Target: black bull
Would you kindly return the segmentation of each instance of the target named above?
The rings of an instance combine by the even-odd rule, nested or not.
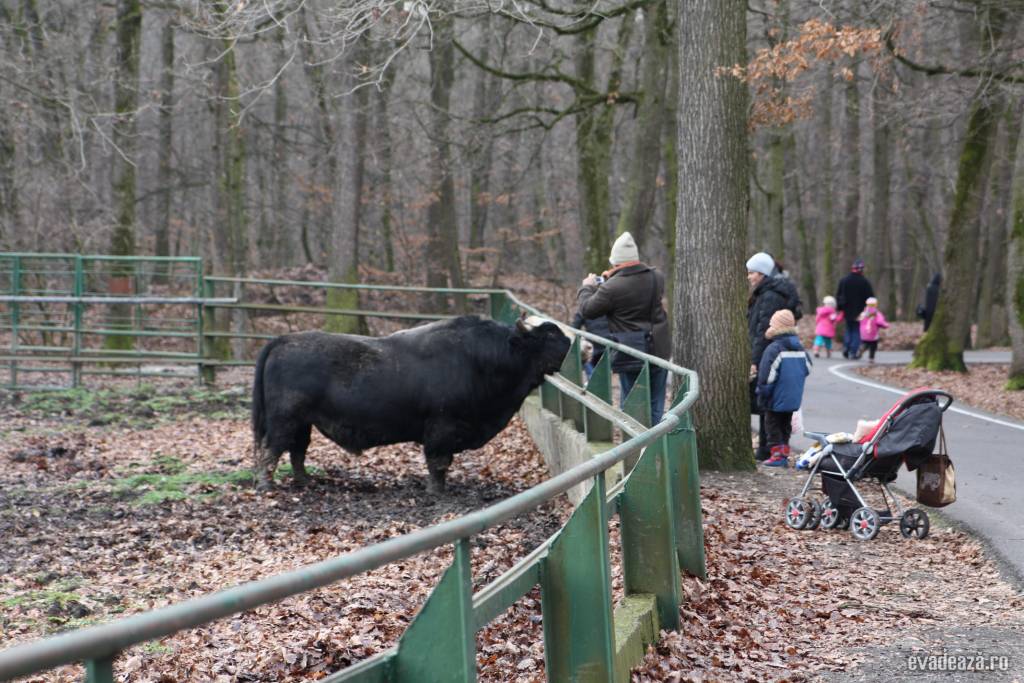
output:
[[[430,476],[427,490],[443,492],[446,472],[455,453],[481,447],[505,427],[529,393],[543,382],[545,375],[557,371],[571,343],[555,323],[545,323],[531,329],[519,322],[514,328],[468,315],[403,331],[381,338],[309,332],[273,338],[261,351],[256,366],[253,390],[252,419],[256,476],[259,488],[268,489],[281,454],[289,452],[296,483],[306,483],[305,458],[313,427],[346,450],[356,453],[370,447],[410,441],[422,444]]]

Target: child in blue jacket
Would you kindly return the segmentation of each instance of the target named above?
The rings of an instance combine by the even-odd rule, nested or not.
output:
[[[787,467],[790,450],[789,444],[792,428],[792,415],[801,405],[806,378],[809,374],[812,362],[797,336],[796,322],[792,312],[783,308],[773,315],[765,335],[771,342],[764,352],[759,367],[757,382],[757,394],[759,405],[765,412],[765,426],[770,453],[770,457],[764,464],[771,467]]]

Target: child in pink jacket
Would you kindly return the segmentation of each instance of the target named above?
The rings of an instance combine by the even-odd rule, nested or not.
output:
[[[881,328],[888,328],[889,324],[882,313],[878,308],[878,299],[870,296],[866,301],[866,307],[859,317],[861,339],[869,354],[869,363],[874,363],[875,354],[877,349]]]
[[[836,299],[831,296],[824,296],[822,304],[816,310],[816,317],[815,338],[813,348],[815,358],[820,356],[821,347],[826,350],[826,357],[831,358],[832,341],[836,333],[836,325],[843,317],[843,313],[836,310]]]

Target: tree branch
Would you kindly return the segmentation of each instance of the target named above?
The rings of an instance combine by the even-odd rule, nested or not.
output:
[[[901,63],[913,70],[930,76],[939,75],[951,75],[962,77],[976,78],[980,77],[1006,83],[1024,83],[1024,77],[990,69],[973,67],[964,69],[953,69],[943,65],[927,65],[916,62],[906,57],[896,48],[892,35],[892,31],[885,33],[885,44],[890,53]]]

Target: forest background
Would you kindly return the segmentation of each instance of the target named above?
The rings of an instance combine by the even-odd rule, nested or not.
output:
[[[1024,140],[1021,136],[1024,2],[985,0],[755,0],[748,4],[717,0],[510,0],[270,0],[259,2],[120,0],[84,5],[72,0],[1,0],[0,19],[0,250],[203,256],[216,274],[270,273],[312,263],[334,281],[371,281],[438,286],[493,285],[521,273],[571,288],[588,272],[603,271],[613,236],[631,230],[645,260],[672,274],[676,360],[701,372],[705,399],[698,408],[702,449],[726,465],[750,461],[746,437],[743,261],[763,249],[785,263],[810,312],[859,256],[864,259],[885,313],[895,319],[913,319],[928,279],[938,271],[946,277],[933,329],[917,346],[916,364],[964,370],[962,354],[974,326],[978,346],[1014,344],[1010,386],[1024,387]]]

